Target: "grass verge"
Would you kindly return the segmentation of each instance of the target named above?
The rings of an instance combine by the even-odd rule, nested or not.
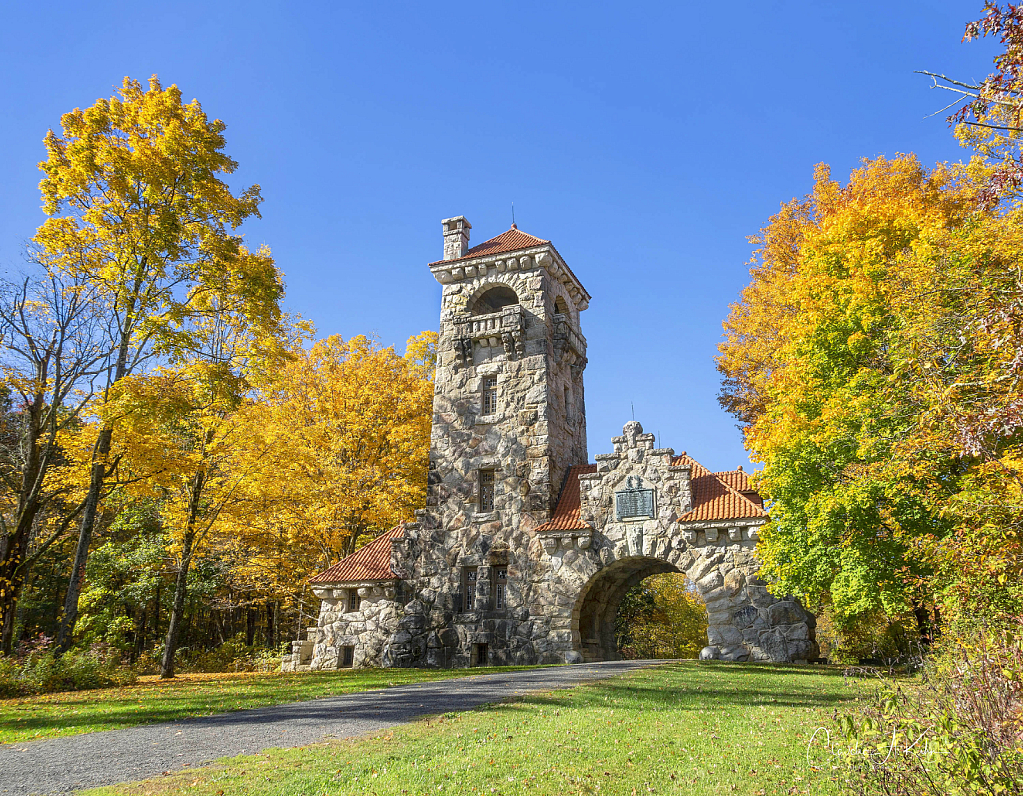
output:
[[[155,677],[148,677],[131,686],[75,692],[62,692],[0,701],[0,743],[12,743],[113,729],[312,699],[411,683],[463,677],[471,673],[447,670],[387,669],[294,673],[185,674],[164,682]],[[473,668],[471,675],[536,667]]]
[[[540,693],[475,711],[445,715],[361,738],[222,760],[209,768],[188,770],[143,782],[88,791],[89,796],[136,796],[187,793],[199,796],[342,795],[510,794],[685,794],[691,796],[794,794],[838,794],[840,785],[833,770],[813,771],[807,762],[807,745],[816,727],[831,724],[831,711],[868,694],[869,685],[861,681],[844,682],[839,669],[709,664],[692,662],[639,671],[625,676],[569,690]]]

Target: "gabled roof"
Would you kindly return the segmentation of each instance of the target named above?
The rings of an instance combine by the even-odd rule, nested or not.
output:
[[[688,465],[691,469],[691,483],[693,508],[680,518],[678,522],[721,521],[739,519],[768,518],[767,514],[762,507],[762,498],[750,487],[746,474],[740,470],[721,473],[712,473],[687,455],[683,454],[672,459],[672,465]],[[590,527],[580,519],[580,488],[578,475],[597,472],[597,464],[572,466],[566,477],[558,503],[550,520],[537,528],[537,532],[582,530]]]
[[[352,582],[394,580],[399,576],[391,570],[391,540],[400,537],[404,531],[404,525],[398,525],[375,539],[324,571],[309,578],[309,584],[330,584]]]
[[[714,473],[714,475],[755,504],[762,508],[764,504],[763,499],[756,490],[752,488],[747,474],[741,467],[733,471],[720,472]]]
[[[679,518],[679,522],[713,521],[739,519],[768,518],[767,514],[762,507],[733,487],[729,482],[733,482],[749,487],[744,475],[740,478],[741,471],[734,471],[726,473],[712,473],[686,454],[673,458],[673,465],[688,465],[691,469],[691,483],[693,506],[692,510]]]
[[[597,473],[597,464],[571,466],[564,483],[560,497],[554,513],[549,521],[537,527],[537,531],[555,531],[584,529],[590,527],[580,520],[580,488],[578,476],[585,473]]]
[[[523,232],[513,225],[511,229],[471,248],[462,257],[451,260],[442,260],[430,264],[435,265],[442,263],[493,255],[549,244],[550,240],[544,240]]]

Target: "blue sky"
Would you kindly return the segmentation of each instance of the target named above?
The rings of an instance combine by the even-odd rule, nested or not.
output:
[[[400,350],[408,336],[437,325],[440,291],[425,265],[442,256],[440,219],[465,214],[477,243],[508,229],[512,202],[520,229],[553,241],[594,298],[581,320],[589,345],[586,391],[590,456],[610,450],[609,438],[634,414],[662,442],[718,470],[748,463],[735,422],[716,405],[719,377],[712,362],[728,307],[748,280],[749,235],[756,233],[782,202],[809,191],[814,164],[826,161],[843,178],[864,157],[915,151],[925,163],[964,157],[940,116],[925,118],[949,101],[913,70],[926,69],[972,80],[989,73],[994,42],[960,44],[964,23],[981,15],[982,2],[942,2],[529,3],[172,2],[11,2],[0,6],[0,269],[19,269],[24,245],[42,219],[37,187],[43,136],[63,112],[109,95],[126,74],[144,81],[154,72],[227,123],[228,153],[241,164],[231,184],[263,186],[263,218],[244,227],[249,244],[268,243],[288,280],[288,307],[315,322],[319,335],[371,333]]]

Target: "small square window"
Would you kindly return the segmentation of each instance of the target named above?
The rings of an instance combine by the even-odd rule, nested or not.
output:
[[[479,473],[479,501],[478,506],[480,512],[492,512],[495,508],[495,474],[493,470],[481,470]]]
[[[353,668],[354,664],[354,654],[355,646],[343,646],[341,649],[341,657],[340,668]]]
[[[483,382],[482,403],[482,415],[494,415],[498,410],[497,376],[489,376],[484,378]]]
[[[347,612],[353,612],[358,611],[361,605],[361,600],[356,589],[352,589],[348,591],[347,602],[347,606],[346,608]]]

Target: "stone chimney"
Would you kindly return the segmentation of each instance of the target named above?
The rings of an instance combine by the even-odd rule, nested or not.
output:
[[[464,216],[453,217],[442,221],[444,245],[444,260],[450,260],[457,259],[465,255],[468,250],[469,237],[471,225]]]

